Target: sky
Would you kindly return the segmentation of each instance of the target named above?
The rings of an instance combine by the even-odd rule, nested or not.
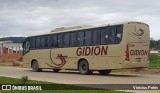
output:
[[[150,33],[151,33],[150,37],[156,40],[160,39],[160,4],[160,0],[0,0],[0,37],[21,36],[28,36],[40,34],[47,33],[56,28],[63,27],[82,25],[82,24],[93,25],[97,26],[98,25],[114,23],[128,21],[138,21],[146,23],[150,26]]]

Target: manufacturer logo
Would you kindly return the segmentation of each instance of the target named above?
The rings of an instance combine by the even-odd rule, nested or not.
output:
[[[54,66],[47,63],[46,64],[51,67],[55,68],[59,68],[63,67],[66,63],[66,58],[69,56],[63,56],[62,54],[58,54],[56,58],[57,59],[58,59],[62,62],[58,63],[58,64],[53,61],[51,57],[51,60],[54,65]]]
[[[144,30],[140,28],[138,29],[136,29],[136,24],[134,28],[135,30],[134,34],[132,31],[132,33],[137,36],[142,36],[144,34]]]

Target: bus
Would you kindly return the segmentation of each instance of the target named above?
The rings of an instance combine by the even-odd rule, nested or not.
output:
[[[32,36],[26,38],[23,43],[23,61],[24,67],[32,68],[34,72],[42,71],[42,69],[53,69],[54,72],[58,72],[61,70],[78,70],[81,74],[85,75],[94,73],[92,71],[98,71],[100,75],[105,75],[109,74],[112,70],[117,69],[143,68],[148,67],[149,63],[149,52],[150,38],[149,25],[145,23],[134,21],[124,22],[99,26],[80,26],[72,27],[64,28],[66,27],[56,29],[47,34]]]

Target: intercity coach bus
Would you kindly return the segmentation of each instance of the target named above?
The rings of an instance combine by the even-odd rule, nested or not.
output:
[[[149,63],[149,52],[150,36],[149,27],[146,23],[138,22],[124,22],[122,23],[110,24],[96,27],[92,26],[82,26],[63,28],[56,29],[47,34],[32,36],[26,38],[23,44],[23,57],[24,67],[31,67],[35,72],[42,71],[42,69],[53,69],[54,72],[58,72],[63,69],[68,70],[79,70],[80,73],[85,75],[94,73],[92,71],[98,71],[101,75],[105,75],[110,73],[113,69],[132,68],[141,68],[148,67]]]

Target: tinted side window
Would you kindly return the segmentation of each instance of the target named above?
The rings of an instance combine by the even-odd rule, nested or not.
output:
[[[48,40],[47,36],[48,38],[47,34],[44,38],[45,46],[45,48],[48,48]]]
[[[120,43],[122,39],[122,36],[123,26],[117,26],[116,31],[116,37],[115,40],[116,38],[115,42],[117,43]]]
[[[76,32],[70,32],[70,46],[76,46]]]
[[[100,35],[101,37],[100,29],[98,28],[94,29],[93,28],[92,34],[93,32],[93,40],[92,38],[93,42],[92,40],[93,44],[93,45],[100,44],[100,39],[101,41]]]
[[[64,41],[63,45],[66,47],[70,46],[69,45],[70,33],[64,33],[64,40],[62,41]]]
[[[37,49],[41,48],[41,38],[40,37],[36,37],[36,48],[39,48]]]
[[[92,43],[92,35],[91,30],[87,30],[86,32],[85,30],[85,45],[91,45]]]
[[[115,42],[115,38],[116,26],[110,26],[112,27],[108,26],[110,27],[105,27],[101,28],[101,43],[104,44],[114,44]]]
[[[45,36],[41,36],[41,48],[45,48],[45,44],[46,40],[45,42]]]
[[[78,31],[77,34],[77,45],[81,45],[79,46],[84,45],[84,31]]]
[[[51,41],[52,44],[52,47],[58,47],[58,45],[57,34],[55,34],[51,36],[52,43]]]
[[[38,37],[40,38],[39,47],[40,48],[42,48],[42,37]]]
[[[112,28],[108,28],[104,27],[105,28],[101,28],[101,43],[103,44],[107,44],[111,43],[111,30],[110,29]]]
[[[47,38],[47,43],[48,47],[52,47],[52,39],[51,35],[48,35]]]
[[[116,26],[112,26],[111,30],[110,28],[111,32],[110,30],[111,34],[111,40],[110,44],[115,44],[115,39],[116,41],[115,36],[116,30]]]
[[[36,41],[35,43],[35,37],[31,37],[30,40],[30,45],[31,49],[37,48],[35,46]]]
[[[28,41],[30,41],[28,37],[23,43],[23,55],[27,53],[28,51],[29,53],[30,47],[30,42]]]
[[[110,26],[98,28],[91,29],[84,31],[79,31],[71,32],[56,34],[41,36],[32,37],[28,38],[28,40],[30,43],[30,48],[32,49],[36,48],[38,49],[42,48],[55,47],[66,47],[70,46],[73,47],[79,45],[77,46],[90,45],[107,44],[116,44],[120,43],[122,39],[123,29],[123,25],[118,25],[116,26]],[[26,49],[25,47],[24,51]]]
[[[58,34],[58,41],[57,39],[58,43],[58,47],[63,47],[63,34]]]

